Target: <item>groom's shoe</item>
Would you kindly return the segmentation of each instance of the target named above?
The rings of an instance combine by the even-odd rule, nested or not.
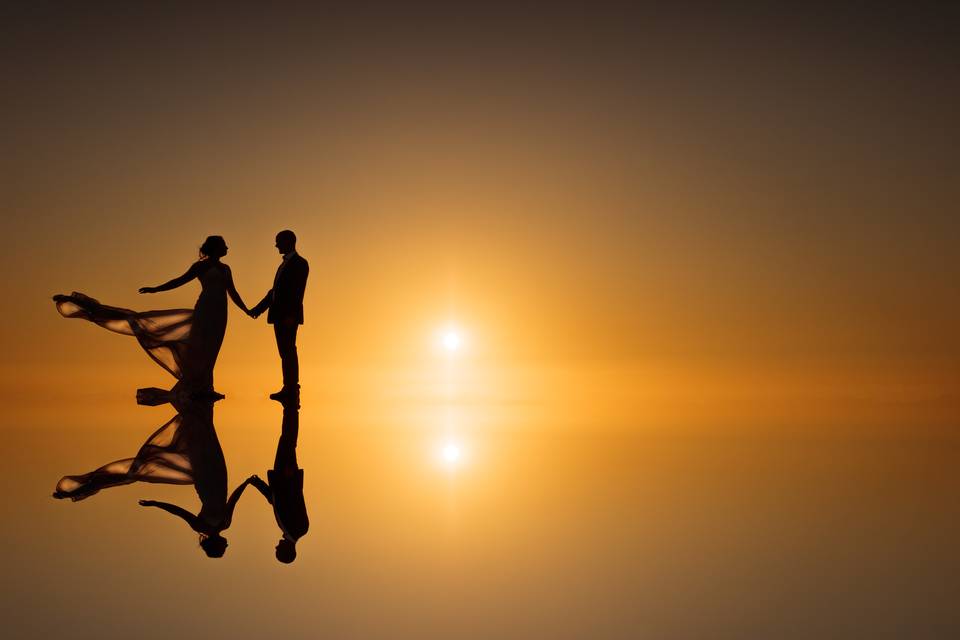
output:
[[[292,400],[298,398],[299,394],[299,385],[291,387],[283,387],[280,391],[270,394],[269,398],[281,402]]]

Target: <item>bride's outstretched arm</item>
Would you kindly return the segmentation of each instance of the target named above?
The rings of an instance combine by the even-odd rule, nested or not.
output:
[[[230,297],[237,306],[245,313],[249,313],[249,310],[245,304],[237,291],[233,281],[232,272],[228,267],[226,271],[227,277],[227,291]]]
[[[139,290],[140,293],[153,293],[175,289],[193,280],[198,274],[197,265],[195,262],[184,274],[156,287],[141,287]]]
[[[148,500],[140,500],[139,503],[142,506],[151,506],[159,508],[181,518],[186,521],[189,526],[194,530],[200,532],[198,528],[199,524],[197,517],[193,514],[179,506],[163,502]]]

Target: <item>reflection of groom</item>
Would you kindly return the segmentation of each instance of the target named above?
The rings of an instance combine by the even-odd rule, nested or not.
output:
[[[282,536],[276,547],[276,557],[282,563],[292,563],[296,557],[296,543],[310,529],[303,492],[304,472],[298,467],[296,455],[299,421],[299,407],[296,400],[286,400],[283,405],[283,415],[281,435],[279,439],[273,468],[267,472],[268,482],[264,482],[258,475],[251,476],[247,481],[258,489],[272,506],[277,524],[281,530]]]
[[[274,325],[275,336],[282,366],[283,388],[278,392],[270,395],[272,399],[280,400],[296,394],[299,389],[299,370],[296,340],[299,325],[303,323],[303,300],[309,268],[307,261],[296,252],[296,237],[292,230],[283,230],[277,234],[275,246],[283,256],[283,260],[277,271],[272,288],[256,306],[250,310],[250,315],[255,318],[268,308],[267,322]]]

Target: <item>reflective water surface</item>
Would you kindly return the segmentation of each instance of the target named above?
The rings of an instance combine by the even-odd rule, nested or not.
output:
[[[335,423],[317,402],[304,399],[301,411],[266,400],[228,400],[215,403],[215,427],[226,458],[229,491],[256,475],[236,504],[223,558],[209,558],[183,520],[138,505],[138,499],[171,503],[198,515],[203,505],[194,486],[138,483],[110,488],[77,503],[49,497],[58,479],[134,453],[176,411],[169,406],[126,408],[120,417],[105,423],[90,408],[52,407],[33,421],[6,426],[5,454],[16,469],[5,500],[3,605],[10,637],[232,637],[433,638],[950,637],[960,630],[955,604],[960,566],[960,513],[957,468],[960,438],[945,432],[828,433],[683,431],[608,428],[552,429],[550,424],[481,424],[450,430],[432,423]],[[297,540],[295,562],[277,562],[283,537]],[[298,469],[303,472],[304,515],[296,494]],[[284,486],[294,494],[277,498]]]

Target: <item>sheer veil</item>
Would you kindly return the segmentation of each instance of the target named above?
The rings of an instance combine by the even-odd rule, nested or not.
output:
[[[63,317],[85,319],[114,332],[135,337],[140,345],[155,362],[179,380],[183,377],[183,370],[194,312],[190,309],[178,309],[138,312],[126,309],[104,305],[95,299],[74,291],[71,295],[57,295],[53,298],[57,309]]]
[[[74,501],[82,500],[105,488],[133,483],[138,481],[173,484],[192,484],[194,479],[187,443],[181,428],[183,417],[178,414],[152,434],[133,458],[126,458],[111,462],[85,474],[64,476],[57,484],[53,497],[60,499],[68,498]]]

